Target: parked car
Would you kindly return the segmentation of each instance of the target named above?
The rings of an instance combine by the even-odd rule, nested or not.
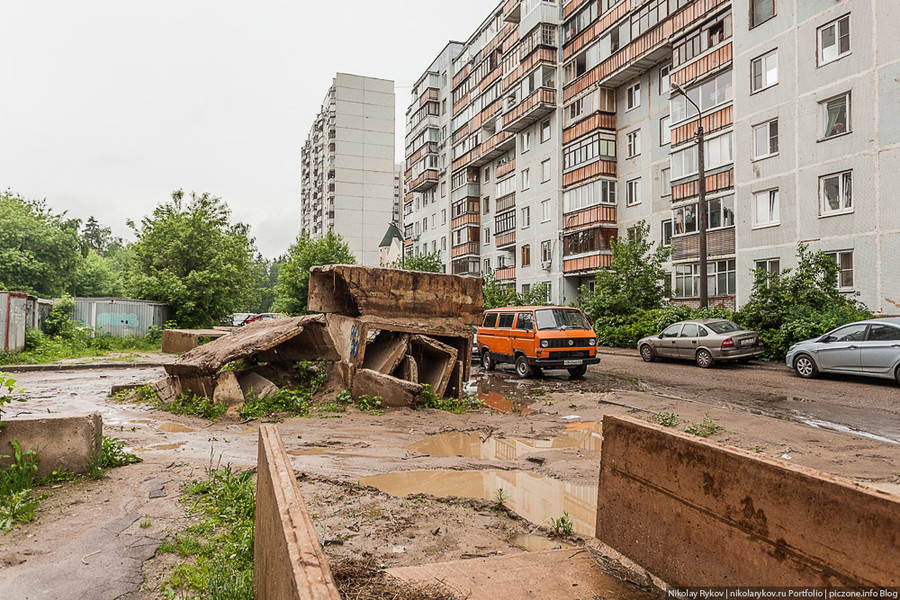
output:
[[[482,324],[476,332],[482,367],[492,371],[498,363],[513,363],[518,377],[528,377],[542,369],[567,369],[572,378],[584,376],[588,364],[595,364],[599,362],[596,352],[597,339],[589,321],[579,309],[559,306],[533,306],[529,307],[506,307],[485,311]]]
[[[279,313],[262,313],[258,314],[253,314],[247,317],[241,324],[243,326],[254,322],[272,320],[286,318],[286,315]]]
[[[644,361],[651,362],[660,357],[694,360],[702,368],[712,367],[716,362],[731,361],[747,361],[762,354],[764,350],[759,332],[743,329],[732,321],[721,319],[699,319],[679,322],[671,325],[658,335],[644,338],[638,341],[637,347]]]
[[[827,372],[895,379],[900,385],[900,316],[860,321],[839,327],[819,337],[797,343],[790,347],[786,356],[786,365],[803,378],[813,378],[821,372]]]

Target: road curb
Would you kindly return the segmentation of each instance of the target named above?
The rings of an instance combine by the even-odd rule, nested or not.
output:
[[[96,363],[62,364],[26,365],[16,365],[0,366],[0,371],[9,373],[24,372],[57,371],[70,371],[111,369],[146,368],[164,367],[164,363],[147,363],[123,362],[121,363]]]

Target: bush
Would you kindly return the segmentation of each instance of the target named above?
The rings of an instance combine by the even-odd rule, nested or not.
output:
[[[673,323],[683,320],[705,318],[719,318],[732,319],[732,313],[723,309],[695,309],[684,306],[668,305],[662,308],[649,310],[641,310],[628,314],[615,314],[598,317],[593,324],[600,345],[616,347],[625,347],[634,348],[639,340],[644,337],[655,335]]]

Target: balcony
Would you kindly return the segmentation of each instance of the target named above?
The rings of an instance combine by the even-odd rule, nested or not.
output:
[[[516,196],[515,192],[511,192],[511,193],[496,199],[495,204],[495,213],[498,214],[511,209],[515,207],[516,200]]]
[[[735,254],[735,227],[707,231],[707,253],[709,257],[729,256]],[[699,259],[699,235],[697,233],[677,236],[672,239],[672,260],[677,260]]]
[[[564,230],[568,231],[581,229],[586,227],[607,224],[614,226],[616,225],[617,213],[616,205],[598,205],[585,209],[564,215]]]
[[[496,167],[496,176],[498,179],[503,177],[515,171],[516,163],[514,158],[505,163]]]
[[[472,166],[481,166],[501,156],[515,146],[515,135],[511,132],[505,132],[501,131],[493,135],[488,139],[479,145],[477,158],[471,162]]]
[[[563,263],[563,271],[565,275],[580,274],[585,274],[596,271],[602,268],[611,268],[612,258],[612,253],[599,253],[597,254],[568,259],[564,259]]]
[[[495,271],[495,280],[499,282],[504,281],[514,281],[516,278],[516,267],[514,266],[508,267],[500,268]]]
[[[439,181],[439,172],[435,169],[428,169],[409,183],[409,190],[412,192],[421,192],[436,186]]]
[[[429,155],[437,156],[439,151],[438,143],[434,141],[427,141],[406,158],[406,164],[413,165],[423,157]]]
[[[520,22],[521,18],[521,3],[517,0],[511,0],[506,3],[503,10],[503,19],[504,23],[512,23],[516,24]]]
[[[457,275],[474,275],[476,276],[480,274],[480,264],[478,258],[466,258],[459,260],[454,260],[451,266],[452,274]]]
[[[469,242],[464,244],[452,247],[451,255],[453,259],[459,258],[465,256],[479,256],[479,242]]]
[[[461,215],[456,217],[452,220],[451,227],[453,229],[469,225],[480,226],[480,216],[477,212],[471,213],[464,213]]]
[[[519,103],[508,110],[502,116],[501,130],[511,132],[518,132],[547,115],[552,113],[556,108],[556,89],[543,87],[537,89]]]
[[[515,246],[516,242],[516,234],[515,230],[510,232],[506,233],[495,236],[495,245],[498,250],[511,248]]]

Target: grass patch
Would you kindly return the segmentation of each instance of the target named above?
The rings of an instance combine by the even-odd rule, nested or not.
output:
[[[424,384],[423,389],[418,396],[414,407],[417,409],[428,408],[432,408],[445,411],[456,414],[462,414],[469,410],[483,407],[483,402],[475,396],[465,396],[461,398],[441,398],[434,392],[429,384]]]
[[[552,529],[553,535],[560,537],[571,537],[574,533],[574,524],[568,512],[564,512],[560,518],[550,518],[548,521]]]
[[[708,437],[720,431],[723,428],[718,424],[707,414],[701,422],[697,424],[692,424],[685,428],[684,432],[703,437]]]
[[[163,402],[157,398],[155,401],[151,400],[154,408],[175,414],[197,416],[214,421],[227,412],[228,406],[220,402],[216,402],[207,397],[184,393],[169,402]]]
[[[207,479],[190,482],[184,488],[181,500],[187,507],[188,512],[199,517],[199,521],[187,528],[185,532],[167,540],[160,546],[158,553],[175,553],[184,559],[171,573],[163,585],[163,591],[170,599],[196,595],[207,598],[252,599],[254,594],[253,579],[253,552],[256,491],[251,471],[235,472],[229,464],[222,468],[207,470]]]
[[[671,428],[677,427],[681,421],[675,413],[667,412],[652,415],[652,421],[664,427]]]
[[[29,522],[34,519],[34,512],[39,502],[40,498],[34,496],[33,489],[37,481],[38,459],[38,452],[31,450],[23,450],[17,441],[12,441],[13,454],[3,456],[12,458],[13,462],[7,467],[0,470],[0,530],[9,530],[17,524]]]
[[[261,399],[253,394],[248,394],[243,407],[238,409],[240,416],[244,419],[256,418],[274,414],[287,414],[294,416],[306,417],[310,415],[313,396],[320,391],[327,381],[328,377],[326,361],[322,360],[316,362],[304,361],[297,363],[296,368],[300,380],[298,385],[280,388],[277,393]]]
[[[90,470],[88,476],[93,479],[99,479],[103,477],[109,469],[116,467],[134,464],[143,460],[135,454],[125,451],[124,444],[116,438],[108,437],[104,436],[102,442],[99,454],[90,466]]]
[[[25,350],[21,352],[0,352],[0,365],[23,364],[45,364],[67,359],[104,356],[116,352],[161,351],[161,343],[158,336],[152,335],[141,337],[114,337],[108,334],[98,333],[92,337],[90,328],[76,328],[66,336],[51,336],[35,329],[26,330]]]

